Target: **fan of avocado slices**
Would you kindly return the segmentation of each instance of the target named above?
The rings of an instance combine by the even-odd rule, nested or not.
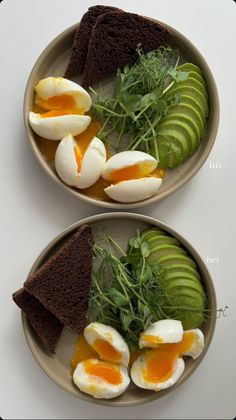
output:
[[[141,150],[151,154],[159,161],[159,167],[164,169],[176,167],[180,165],[199,148],[200,142],[203,137],[209,112],[207,87],[201,69],[193,63],[186,63],[179,66],[180,55],[178,51],[171,48],[163,46],[144,55],[140,47],[136,48],[138,59],[134,65],[128,65],[122,70],[118,70],[115,82],[113,96],[107,97],[93,90],[94,94],[92,112],[95,118],[101,121],[102,127],[97,137],[110,145],[116,152],[122,150]],[[124,138],[129,141],[123,142]]]
[[[165,314],[171,318],[180,320],[182,322],[184,329],[190,329],[198,327],[204,320],[204,309],[206,305],[206,296],[201,282],[201,278],[195,262],[191,256],[185,250],[177,239],[169,235],[164,231],[157,228],[153,228],[145,231],[141,234],[141,239],[149,245],[149,253],[147,261],[158,265],[160,271],[164,271],[165,275],[160,277],[160,282],[165,292],[166,299],[165,310]]]
[[[160,166],[164,168],[168,167],[173,168],[181,164],[198,149],[206,127],[206,119],[209,113],[208,100],[208,94],[205,80],[199,67],[190,63],[186,63],[176,68],[188,73],[188,77],[184,80],[180,82],[174,82],[166,92],[164,96],[167,101],[174,95],[179,95],[180,99],[178,104],[175,105],[168,110],[168,114],[161,119],[157,129],[157,134],[151,152],[155,156],[156,152],[154,147],[157,147]]]

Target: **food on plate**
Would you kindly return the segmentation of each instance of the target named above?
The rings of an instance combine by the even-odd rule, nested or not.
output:
[[[162,323],[160,328],[163,333],[165,330],[165,324],[167,328],[166,331],[167,333],[165,342],[159,343],[157,348],[155,342],[152,350],[147,350],[140,355],[134,362],[131,369],[131,377],[136,385],[142,388],[157,391],[168,388],[174,384],[181,376],[184,370],[185,366],[182,356],[190,356],[195,359],[200,356],[204,346],[204,336],[201,330],[195,329],[184,331],[176,342],[173,342],[172,335],[175,331],[174,323],[172,326],[172,333],[169,342],[168,337],[169,328],[168,321],[174,321],[172,320],[164,320],[154,323],[158,331],[158,323]],[[179,325],[176,323],[176,331],[175,340],[178,335]],[[145,334],[145,332],[140,335]]]
[[[39,81],[39,82],[35,87],[36,94],[35,103],[41,111],[39,113],[31,111],[29,114],[29,122],[32,129],[40,136],[45,139],[57,141],[60,140],[68,134],[77,135],[86,130],[91,121],[91,117],[83,114],[91,108],[91,99],[86,90],[76,83],[61,77],[49,77]]]
[[[113,155],[104,165],[101,176],[112,184],[104,189],[105,193],[110,197],[116,201],[129,203],[139,201],[154,195],[160,187],[162,182],[162,178],[156,176],[155,170],[157,166],[157,160],[146,153],[138,151],[125,151]]]
[[[91,6],[88,10],[83,16],[79,25],[75,33],[70,60],[66,69],[64,77],[69,78],[75,76],[83,72],[86,61],[89,42],[92,32],[94,26],[99,16],[109,11],[121,11],[118,8],[109,6],[98,5],[96,6]]]
[[[90,38],[86,62],[83,73],[82,85],[88,87],[110,75],[114,74],[119,68],[123,68],[127,64],[131,64],[137,59],[136,49],[138,44],[142,44],[142,48],[145,53],[152,50],[156,49],[170,38],[169,31],[162,25],[149,19],[143,17],[136,14],[121,11],[122,12],[108,12],[99,16],[94,27]]]
[[[130,383],[129,372],[136,386],[147,389],[157,391],[170,387],[180,378],[185,368],[184,357],[191,356],[195,361],[204,349],[204,336],[202,330],[194,327],[204,322],[205,294],[195,262],[186,252],[178,240],[159,228],[148,229],[130,238],[126,251],[110,236],[103,232],[101,237],[103,248],[98,241],[94,242],[90,225],[83,225],[26,281],[24,287],[13,294],[14,301],[22,309],[35,331],[49,352],[53,353],[64,326],[78,335],[76,346],[71,362],[73,381],[80,390],[96,398],[113,398],[124,393]],[[105,175],[108,179],[118,167],[105,168]],[[153,169],[156,165],[155,159],[151,158],[145,164]]]
[[[85,328],[84,333],[85,338],[89,344],[98,354],[101,359],[114,363],[119,363],[124,366],[127,367],[129,363],[130,355],[128,346],[121,335],[113,328],[111,326],[96,322],[91,323]]]
[[[106,202],[135,203],[150,198],[157,194],[162,185],[162,180],[168,168],[175,168],[179,166],[199,149],[206,129],[206,123],[209,112],[207,85],[201,70],[196,64],[184,62],[180,52],[166,43],[173,36],[164,26],[147,18],[113,7],[98,5],[88,9],[75,33],[70,60],[65,71],[66,78],[49,76],[39,81],[35,88],[35,101],[33,109],[29,114],[29,123],[38,136],[36,140],[45,157],[64,183],[79,190],[81,194]],[[136,172],[127,166],[127,156],[134,156],[130,152],[145,153],[149,160],[153,157],[157,167],[152,171]],[[101,86],[95,90],[90,85],[114,74],[113,93],[106,87]],[[120,164],[119,180],[106,177],[106,168],[115,162]],[[91,97],[83,87],[67,78],[82,73],[82,86],[90,87]],[[85,133],[86,142],[82,145],[78,137]],[[91,137],[91,126],[97,127]],[[51,140],[58,142],[55,146],[49,144]],[[105,164],[105,155],[108,160]]]
[[[88,359],[78,364],[73,374],[73,380],[76,386],[82,391],[98,399],[104,398],[107,399],[115,398],[125,392],[130,383],[130,379],[128,375],[127,370],[124,366],[95,359]]]
[[[178,319],[182,322],[184,329],[190,329],[198,327],[204,320],[204,310],[206,302],[205,293],[201,281],[201,277],[195,262],[183,247],[178,240],[162,230],[157,228],[147,230],[142,233],[141,238],[149,246],[149,254],[146,261],[153,264],[157,264],[159,269],[166,274],[160,277],[160,283],[167,296],[166,301],[168,307],[165,310],[168,317]],[[181,306],[185,307],[185,310],[180,309]]]
[[[106,150],[103,142],[99,139],[95,137],[90,141],[88,142],[81,143],[74,138],[70,133],[69,135],[63,138],[57,148],[55,156],[55,167],[59,177],[67,184],[82,189],[87,188],[97,182],[101,175],[106,159]]]
[[[13,300],[25,314],[28,320],[38,336],[44,344],[46,349],[51,353],[55,353],[55,349],[56,345],[61,333],[63,326],[59,320],[38,301],[34,296],[27,292],[25,288],[22,288],[13,294]]]
[[[154,348],[159,347],[159,344],[168,343],[175,343],[181,341],[183,334],[183,328],[181,322],[177,320],[168,319],[164,319],[150,324],[146,330],[140,334],[139,345],[140,348]]]
[[[80,333],[83,329],[86,322],[85,318],[88,306],[88,300],[91,280],[92,258],[92,251],[93,239],[91,229],[89,225],[82,225],[79,229],[58,251],[35,272],[29,278],[25,283],[25,289],[36,298],[66,326],[74,332]]]

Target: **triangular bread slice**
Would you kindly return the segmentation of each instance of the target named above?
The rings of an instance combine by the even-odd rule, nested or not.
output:
[[[115,7],[108,6],[99,5],[95,6],[91,6],[88,10],[83,16],[77,30],[76,31],[73,43],[71,55],[70,60],[67,67],[65,72],[64,77],[69,78],[73,77],[83,72],[86,60],[89,42],[93,27],[97,20],[98,16],[106,12],[111,11],[118,11],[121,10]]]
[[[82,85],[86,87],[90,86],[96,82],[100,81],[106,77],[115,73],[118,68],[122,68],[127,64],[133,64],[137,58],[136,48],[139,43],[144,53],[148,52],[157,48],[170,38],[170,33],[165,27],[149,19],[143,17],[136,14],[124,12],[107,12],[98,17],[90,38],[88,53],[83,75]]]
[[[89,293],[91,281],[92,257],[92,250],[93,240],[91,227],[87,225],[83,225],[79,229],[70,239],[66,241],[58,251],[35,272],[30,277],[25,283],[26,290],[38,299],[42,304],[46,308],[56,316],[61,322],[74,332],[80,333],[85,326],[86,321],[85,319],[88,306]]]
[[[59,320],[49,311],[33,296],[27,292],[25,288],[22,288],[13,294],[13,299],[18,306],[22,309],[31,325],[44,344],[47,349],[50,353],[54,353],[55,351],[56,344],[60,336],[63,326]]]

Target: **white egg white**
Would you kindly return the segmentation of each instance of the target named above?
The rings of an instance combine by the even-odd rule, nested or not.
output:
[[[183,337],[183,330],[182,323],[177,320],[168,319],[164,319],[150,324],[144,332],[140,334],[139,345],[140,348],[157,348],[162,343],[173,343],[180,342]],[[153,340],[148,337],[152,336]]]
[[[145,377],[145,372],[147,368],[147,364],[145,354],[139,356],[133,364],[131,370],[131,377],[133,381],[138,387],[150,390],[156,391],[160,391],[164,389],[168,388],[172,386],[176,383],[183,373],[185,368],[185,364],[182,358],[177,358],[174,366],[172,375],[164,381],[156,382],[152,382],[148,381]]]
[[[84,335],[86,340],[92,348],[96,340],[101,340],[105,341],[111,345],[116,351],[120,353],[121,360],[119,361],[123,366],[127,367],[129,363],[130,358],[130,354],[128,346],[124,339],[119,332],[112,327],[98,322],[93,322],[86,327],[84,331]],[[102,360],[106,360],[105,358],[101,356]]]
[[[63,115],[51,117],[47,117],[43,118],[38,114],[30,111],[29,116],[29,122],[31,127],[35,133],[42,137],[46,139],[53,140],[59,140],[71,133],[74,136],[79,134],[86,130],[89,125],[91,121],[91,117],[86,115],[70,114]]]
[[[109,197],[118,202],[125,203],[131,203],[140,201],[151,197],[156,194],[160,187],[162,183],[162,178],[151,177],[147,177],[136,179],[132,179],[124,181],[121,181],[115,184],[112,184],[104,189],[105,192]]]
[[[68,185],[73,186],[81,189],[90,187],[92,185],[98,180],[101,174],[103,165],[104,165],[106,158],[106,151],[104,145],[100,139],[94,137],[89,144],[82,158],[80,171],[78,173],[78,166],[74,149],[77,148],[79,155],[80,153],[79,147],[73,136],[70,134],[62,139],[57,148],[55,156],[55,166],[58,176]]]
[[[113,171],[139,164],[140,166],[144,165],[147,169],[147,173],[144,175],[147,176],[156,169],[158,163],[156,159],[150,155],[141,151],[123,151],[112,156],[106,163],[103,168],[102,177],[106,180],[113,181],[112,174]]]
[[[189,356],[193,358],[193,359],[197,359],[199,357],[203,350],[204,346],[204,335],[202,331],[200,329],[196,328],[197,329],[193,329],[184,331],[184,333],[191,333],[193,336],[193,340],[190,348],[187,352],[183,353],[183,356]]]
[[[84,362],[80,362],[77,366],[73,374],[73,380],[75,384],[81,391],[86,393],[98,399],[104,398],[105,399],[109,399],[114,398],[122,394],[126,390],[130,383],[130,379],[128,375],[127,370],[124,366],[114,365],[119,369],[122,379],[121,384],[112,384],[104,379],[98,376],[92,375],[87,372],[85,368]],[[95,364],[101,362],[97,359],[89,359]]]
[[[87,91],[78,84],[72,81],[62,77],[47,77],[47,78],[40,80],[36,86],[35,85],[35,90],[38,96],[44,100],[48,100],[51,97],[57,96],[62,94],[66,94],[71,96],[75,99],[76,107],[82,108],[85,112],[89,110],[92,103],[91,98]]]

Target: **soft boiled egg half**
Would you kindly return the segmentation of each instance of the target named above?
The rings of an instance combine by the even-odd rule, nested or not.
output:
[[[61,77],[49,77],[39,81],[35,88],[36,94],[35,103],[47,112],[36,113],[31,111],[29,114],[29,122],[33,130],[40,136],[46,139],[53,140],[61,140],[62,138],[70,133],[73,135],[78,135],[87,129],[91,121],[91,117],[83,114],[91,108],[91,99],[88,93],[78,84]]]
[[[84,189],[89,187],[97,181],[101,175],[102,169],[106,160],[106,150],[102,141],[96,137],[93,138],[86,147],[78,141],[78,143],[70,133],[62,139],[57,148],[55,156],[55,167],[59,176],[66,184],[77,188]]]
[[[116,397],[120,395],[126,390],[130,383],[130,379],[128,375],[127,370],[124,366],[111,363],[97,359],[88,359],[84,361],[79,363],[76,368],[73,374],[73,380],[76,386],[82,391],[98,399],[102,398],[109,399]]]
[[[133,364],[131,370],[131,375],[132,379],[136,385],[142,388],[157,391],[168,388],[176,383],[184,371],[185,365],[182,356],[190,356],[195,360],[201,353],[204,346],[204,336],[201,330],[195,329],[183,331],[179,328],[179,324],[176,324],[176,332],[173,328],[175,323],[180,321],[164,320],[171,321],[172,325],[166,323],[166,330],[162,320],[153,324],[145,332],[141,334],[140,343],[142,347],[150,347],[153,341],[153,348],[145,351],[136,360]],[[149,341],[147,337],[152,337]],[[158,326],[159,322],[163,324]],[[148,346],[146,344],[148,341]]]
[[[112,327],[98,322],[93,322],[86,327],[84,331],[84,335],[86,340],[91,347],[97,352],[100,358],[106,361],[122,364],[123,366],[127,367],[129,363],[130,358],[130,354],[128,346],[121,335]]]
[[[149,154],[139,151],[125,151],[113,155],[105,164],[102,173],[103,180],[104,179],[111,182],[111,185],[104,189],[105,193],[111,198],[116,201],[124,203],[131,203],[146,199],[156,194],[162,183],[162,179],[156,176],[154,172],[157,166],[157,160]]]

